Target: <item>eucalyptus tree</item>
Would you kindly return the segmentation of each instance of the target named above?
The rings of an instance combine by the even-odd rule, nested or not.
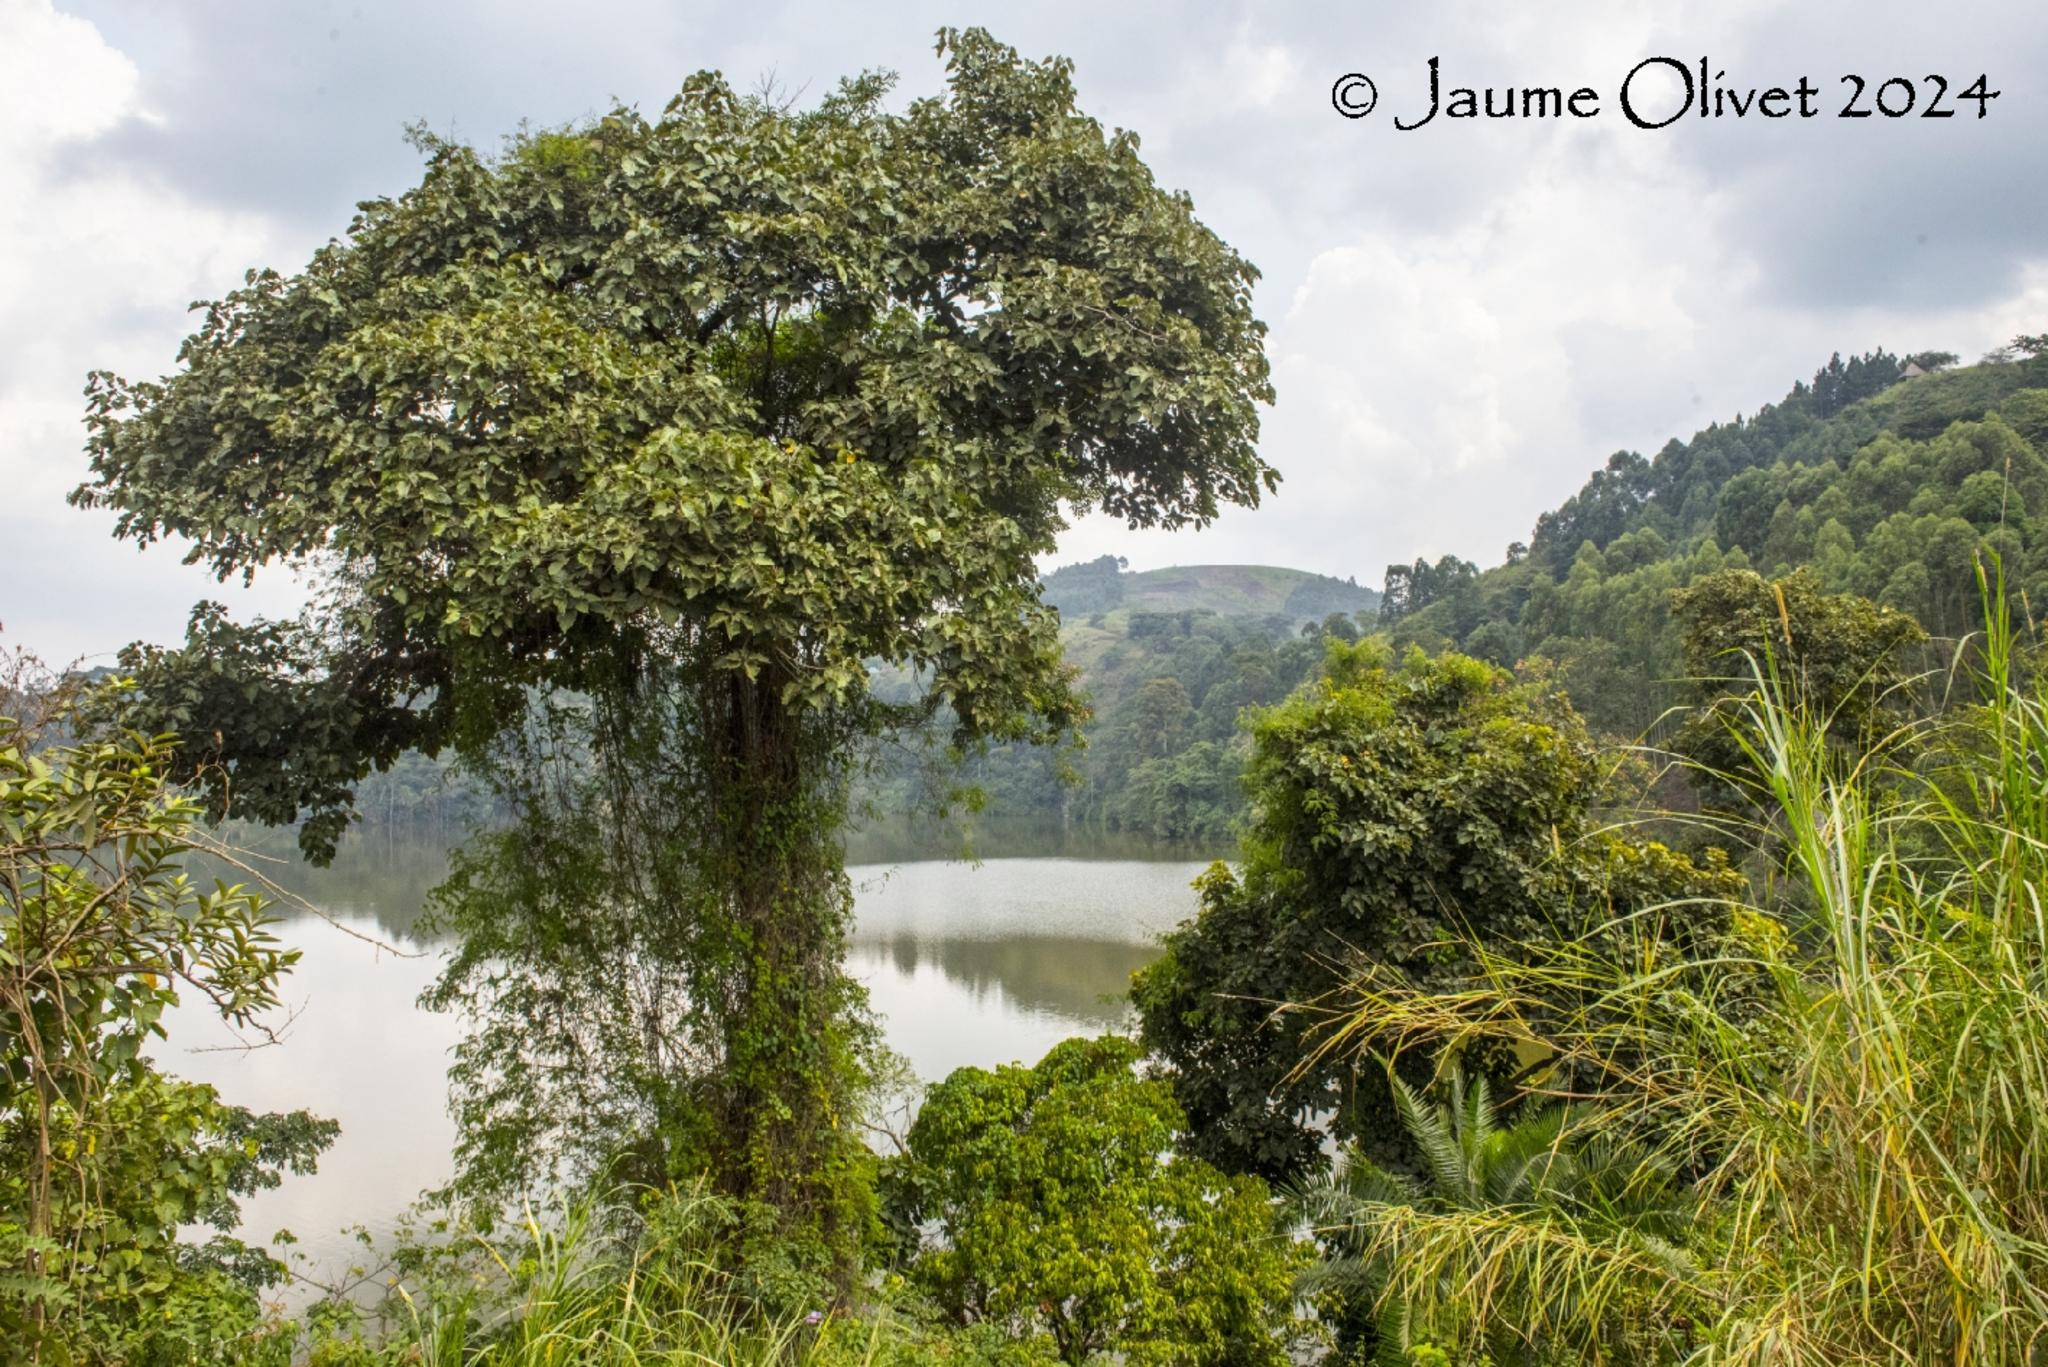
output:
[[[1099,509],[1137,526],[1196,526],[1278,484],[1255,450],[1258,408],[1272,399],[1250,266],[1152,178],[1134,137],[1081,114],[1066,60],[1027,61],[980,31],[945,31],[943,92],[891,108],[886,75],[855,77],[809,109],[736,93],[715,73],[693,76],[657,119],[621,107],[582,126],[516,136],[496,156],[418,132],[427,167],[414,189],[363,204],[349,229],[292,276],[263,270],[206,311],[169,378],[137,383],[98,373],[89,384],[91,477],[73,501],[118,512],[118,535],[143,543],[174,535],[223,580],[279,559],[322,562],[336,590],[303,622],[239,626],[204,608],[183,651],[131,651],[148,705],[194,740],[184,756],[217,807],[301,827],[310,854],[330,855],[357,781],[409,749],[483,756],[532,734],[535,709],[586,699],[585,746],[612,781],[594,830],[614,829],[662,793],[664,851],[687,875],[637,894],[610,883],[569,918],[635,919],[638,953],[673,957],[662,1000],[692,1023],[661,1071],[686,1078],[669,1130],[733,1192],[833,1234],[857,1217],[847,1183],[858,994],[840,969],[850,903],[836,837],[853,743],[874,733],[941,717],[959,742],[1058,736],[1082,717],[1034,568],[1072,513]],[[928,685],[917,705],[883,709],[865,688],[871,660],[911,666]]]

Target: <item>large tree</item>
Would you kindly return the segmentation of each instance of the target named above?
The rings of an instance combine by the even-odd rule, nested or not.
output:
[[[646,820],[674,874],[646,883],[613,866],[575,915],[545,917],[551,933],[593,917],[637,918],[625,962],[663,954],[675,972],[635,1008],[655,1022],[686,998],[689,1024],[663,1058],[725,1186],[818,1226],[851,1218],[834,1178],[848,1151],[853,990],[840,971],[849,900],[836,840],[847,754],[864,733],[941,717],[965,740],[1056,735],[1078,716],[1034,566],[1073,510],[1099,509],[1139,526],[1203,525],[1227,502],[1252,505],[1277,479],[1256,454],[1257,408],[1271,396],[1250,266],[1196,219],[1190,199],[1158,188],[1129,132],[1108,133],[1077,110],[1067,61],[1027,62],[983,33],[944,31],[945,92],[890,110],[887,77],[858,77],[808,110],[737,94],[717,75],[694,76],[657,120],[622,108],[584,126],[514,137],[496,157],[421,133],[425,178],[398,198],[374,200],[296,276],[264,271],[212,306],[163,381],[94,376],[89,387],[92,476],[74,500],[118,511],[118,534],[141,543],[175,535],[223,579],[283,558],[326,565],[336,590],[306,622],[240,627],[205,611],[184,651],[130,654],[155,721],[195,738],[184,759],[220,806],[301,828],[309,853],[331,852],[357,781],[410,748],[489,756],[532,741],[534,708],[585,700],[580,746],[609,783],[581,793],[600,833]],[[927,684],[920,706],[885,711],[868,699],[866,663],[910,665]],[[530,899],[575,900],[576,888],[525,880]]]
[[[1593,806],[1603,786],[1602,758],[1566,701],[1470,657],[1411,653],[1398,663],[1378,637],[1353,645],[1331,641],[1325,675],[1252,718],[1245,780],[1252,808],[1237,869],[1218,864],[1201,878],[1199,912],[1166,936],[1165,954],[1133,980],[1143,1040],[1165,1063],[1189,1122],[1191,1151],[1229,1171],[1292,1180],[1325,1161],[1324,1138],[1361,1139],[1381,1153],[1407,1157],[1386,1073],[1326,1045],[1332,1001],[1365,973],[1381,984],[1456,993],[1478,980],[1473,947],[1515,956],[1531,945],[1569,941],[1620,918],[1633,934],[1702,937],[1715,915],[1698,901],[1734,887],[1717,851],[1702,865],[1653,842],[1638,843],[1604,826]],[[1400,1061],[1426,1079],[1427,1050],[1415,1049]],[[1512,1071],[1517,1059],[1474,1060]]]

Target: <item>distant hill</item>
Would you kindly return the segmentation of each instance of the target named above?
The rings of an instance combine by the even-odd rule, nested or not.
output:
[[[1334,611],[1348,615],[1376,610],[1380,593],[1351,581],[1284,567],[1257,565],[1195,565],[1130,572],[1116,556],[1103,556],[1094,561],[1061,567],[1044,578],[1044,598],[1059,609],[1069,625],[1094,614],[1122,610],[1132,613],[1210,612],[1222,617],[1284,616],[1293,624],[1321,620]]]
[[[1354,639],[1370,628],[1381,594],[1351,581],[1289,568],[1258,565],[1180,566],[1133,573],[1114,555],[1057,569],[1043,579],[1043,598],[1061,611],[1060,645],[1092,710],[1085,751],[1005,744],[970,759],[962,778],[980,790],[992,818],[1061,831],[1137,833],[1199,845],[1205,853],[1225,847],[1243,802],[1238,777],[1244,761],[1237,719],[1245,709],[1273,705],[1310,677],[1326,655],[1326,634]],[[912,810],[927,776],[903,753],[864,776],[863,800],[876,812]],[[870,682],[878,696],[894,701],[915,696],[915,682],[905,671],[876,669]]]

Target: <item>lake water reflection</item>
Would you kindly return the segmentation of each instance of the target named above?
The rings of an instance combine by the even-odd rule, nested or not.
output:
[[[343,1133],[312,1178],[295,1178],[244,1203],[245,1235],[258,1240],[289,1227],[316,1268],[348,1258],[341,1228],[359,1223],[381,1233],[418,1193],[448,1177],[454,1130],[445,1110],[445,1071],[461,1022],[417,1009],[415,998],[437,973],[443,946],[414,935],[422,899],[446,869],[438,851],[356,845],[324,871],[281,860],[270,875],[332,920],[286,905],[285,940],[305,952],[284,993],[292,1014],[279,1045],[246,1051],[215,1021],[188,1007],[173,1017],[160,1061],[171,1072],[214,1083],[232,1103],[263,1110],[309,1109],[340,1121]],[[890,1044],[928,1081],[961,1066],[1035,1060],[1062,1037],[1117,1028],[1129,1020],[1123,996],[1131,974],[1157,954],[1157,936],[1194,910],[1190,884],[1205,860],[1107,857],[1092,849],[1087,856],[986,857],[978,864],[932,858],[852,865],[857,915],[848,969],[866,984]]]

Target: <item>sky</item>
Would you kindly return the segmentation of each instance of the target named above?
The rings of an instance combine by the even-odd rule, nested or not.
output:
[[[1489,565],[1618,449],[1643,451],[1776,399],[1835,352],[1949,350],[1971,360],[2017,333],[2048,331],[2048,5],[1786,0],[1549,5],[1473,0],[1436,5],[842,3],[464,0],[0,0],[0,649],[28,647],[52,662],[102,662],[128,640],[176,641],[192,602],[217,597],[239,615],[292,613],[305,590],[285,566],[242,590],[180,563],[177,546],[140,551],[111,539],[111,515],[69,508],[64,495],[84,478],[82,385],[92,369],[145,378],[172,370],[193,301],[220,296],[257,265],[292,271],[347,224],[355,203],[417,182],[410,122],[487,147],[521,124],[560,125],[626,103],[654,114],[693,70],[813,98],[861,69],[894,69],[904,101],[938,87],[937,28],[981,23],[1028,55],[1072,57],[1082,107],[1106,125],[1134,129],[1160,182],[1190,192],[1202,219],[1263,271],[1257,292],[1279,399],[1265,417],[1260,450],[1284,478],[1278,493],[1199,532],[1135,532],[1097,517],[1076,522],[1054,561],[1124,554],[1135,568],[1226,562],[1286,564],[1378,585],[1388,563],[1452,553]],[[1622,118],[1615,93],[1637,62],[1670,56],[1734,92],[1811,80],[1817,118],[1683,118],[1653,132]],[[1438,119],[1402,133],[1427,107],[1431,56],[1443,88],[1592,87],[1601,111],[1592,119]],[[1840,119],[1844,75],[1911,80],[1923,108],[1944,76],[1957,117]],[[1353,71],[1373,78],[1380,104],[1355,122],[1332,109],[1332,82]],[[1646,110],[1678,97],[1671,69],[1652,66],[1634,88]],[[1955,97],[1982,73],[2000,94],[1983,119]]]

